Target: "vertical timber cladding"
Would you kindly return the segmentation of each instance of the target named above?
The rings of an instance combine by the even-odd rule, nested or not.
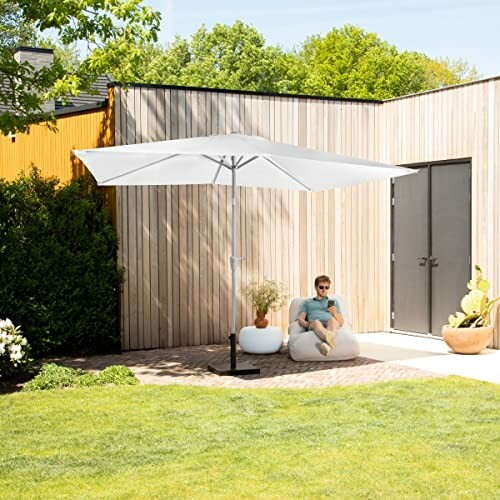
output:
[[[48,177],[55,176],[63,183],[84,173],[86,169],[81,162],[72,155],[71,150],[108,146],[114,144],[113,108],[111,104],[106,107],[83,111],[57,117],[57,132],[53,132],[45,125],[33,125],[28,133],[17,133],[13,139],[0,135],[0,177],[8,181],[14,180],[22,170],[27,171],[32,163],[39,168],[44,176]]]
[[[133,349],[223,343],[227,341],[230,324],[230,186],[180,186],[123,187],[117,189],[118,230],[120,235],[120,261],[126,270],[122,299],[122,333],[124,350]],[[240,269],[239,283],[268,278],[287,283],[290,297],[311,294],[314,276],[325,273],[333,277],[334,290],[347,296],[356,331],[377,331],[389,327],[389,279],[388,187],[385,182],[364,185],[315,194],[281,190],[240,188],[239,254],[246,257]],[[116,86],[116,145],[234,132],[264,136],[272,140],[376,160],[380,152],[376,123],[379,103],[345,101],[157,87],[131,86],[127,92]],[[237,328],[253,323],[254,311],[238,292]],[[286,307],[270,314],[270,322],[287,332],[288,312]]]
[[[388,101],[381,104],[161,88],[131,87],[127,95],[117,86],[116,119],[117,144],[238,131],[247,134],[259,134],[274,140],[401,164],[470,158],[472,166],[472,261],[482,264],[492,285],[491,295],[500,294],[500,172],[500,81],[495,79]],[[122,262],[128,273],[122,300],[123,347],[127,349],[225,342],[229,328],[229,271],[230,225],[229,188],[218,186],[122,188],[118,201]],[[310,284],[315,275],[324,272],[334,275],[334,288],[348,297],[356,330],[367,331],[389,329],[390,305],[390,184],[377,183],[316,194],[241,188],[240,254],[248,257],[241,269],[241,282],[269,277],[288,283],[291,297],[311,293]],[[252,322],[253,311],[240,296],[237,327]],[[287,330],[287,310],[271,314],[271,322]],[[498,313],[493,346],[500,346],[500,317]],[[190,314],[185,304],[190,297]]]
[[[491,79],[483,81],[425,93],[384,102],[380,115],[380,147],[383,152],[382,160],[396,164],[410,164],[462,159],[470,159],[472,167],[471,189],[472,215],[471,219],[472,239],[471,273],[475,263],[480,264],[491,285],[489,297],[500,295],[500,91],[500,79]],[[493,348],[500,348],[500,314],[496,314]]]

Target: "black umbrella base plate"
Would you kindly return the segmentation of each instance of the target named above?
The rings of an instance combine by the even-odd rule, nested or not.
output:
[[[232,369],[231,370],[230,361],[225,362],[215,363],[208,365],[208,370],[218,375],[223,376],[235,376],[255,374],[260,374],[260,368],[255,367],[252,363],[248,362],[241,362],[241,361],[236,364],[236,368]]]

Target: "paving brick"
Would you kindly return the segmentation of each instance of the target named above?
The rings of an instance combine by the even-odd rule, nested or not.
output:
[[[290,359],[286,346],[278,354],[266,355],[249,355],[238,350],[237,360],[251,361],[262,370],[260,374],[237,377],[220,377],[208,371],[206,366],[210,363],[229,360],[229,348],[225,345],[210,345],[208,346],[182,347],[141,351],[129,351],[122,354],[69,358],[53,358],[44,361],[54,361],[66,365],[91,370],[101,370],[108,366],[118,364],[130,367],[143,384],[176,384],[234,388],[309,388],[370,383],[393,380],[432,377],[436,377],[441,375],[417,369],[361,357],[346,361],[318,362],[296,362]]]

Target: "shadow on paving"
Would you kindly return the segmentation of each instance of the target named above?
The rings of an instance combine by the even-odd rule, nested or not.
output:
[[[111,365],[117,364],[124,365],[132,369],[138,375],[153,375],[159,377],[196,377],[217,376],[208,372],[207,366],[211,363],[229,361],[229,347],[225,345],[213,345],[136,351],[130,351],[120,354],[93,356],[78,358],[53,358],[45,360],[62,364],[68,366],[90,370],[101,370]],[[336,369],[359,367],[380,362],[363,356],[346,361],[296,362],[289,358],[288,351],[285,345],[279,353],[263,355],[254,355],[238,352],[237,361],[249,361],[262,370],[260,374],[240,376],[244,380],[255,380],[277,376],[325,371]]]
[[[210,345],[206,346],[181,347],[135,351],[128,351],[121,354],[98,355],[75,357],[52,357],[38,361],[42,363],[53,362],[67,366],[93,371],[99,371],[111,365],[123,365],[129,367],[143,384],[174,384],[234,388],[314,388],[371,383],[394,380],[442,376],[437,374],[399,364],[381,361],[361,356],[348,361],[296,362],[289,358],[287,346],[283,347],[279,353],[266,355],[249,355],[238,350],[237,361],[250,361],[261,370],[260,374],[242,376],[238,377],[228,376],[221,377],[208,371],[208,365],[212,363],[229,362],[230,350],[228,345]]]

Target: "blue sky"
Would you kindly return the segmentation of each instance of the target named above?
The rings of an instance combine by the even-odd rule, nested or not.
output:
[[[163,17],[161,42],[165,43],[171,40],[176,33],[188,38],[202,23],[210,28],[216,23],[231,24],[238,19],[255,26],[265,37],[269,44],[278,44],[287,49],[291,48],[313,34],[325,34],[332,28],[348,23],[357,25],[369,31],[375,32],[383,39],[395,45],[401,50],[413,50],[423,52],[432,57],[462,58],[473,64],[484,77],[500,76],[500,0],[349,0],[310,0],[306,2],[297,0],[197,0],[143,0],[147,4],[162,12]]]

